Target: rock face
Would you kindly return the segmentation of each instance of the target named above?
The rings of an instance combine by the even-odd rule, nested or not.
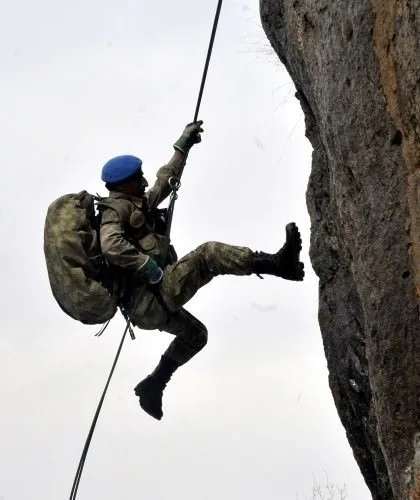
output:
[[[356,460],[374,499],[420,500],[420,332],[419,309],[420,285],[420,0],[260,0],[261,19],[269,40],[294,81],[306,121],[306,134],[313,146],[312,170],[307,193],[307,203],[311,219],[311,261],[319,279],[319,319],[329,371],[329,381],[337,409]]]

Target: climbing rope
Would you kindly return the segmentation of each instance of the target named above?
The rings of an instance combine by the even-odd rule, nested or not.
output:
[[[94,416],[88,436],[86,440],[80,461],[77,470],[69,499],[71,500],[75,500],[77,494],[78,488],[84,465],[90,444],[96,425],[102,406],[104,399],[118,360],[121,352],[126,335],[129,330],[130,326],[130,320],[128,320],[115,358],[103,392],[96,411]]]
[[[181,185],[181,179],[188,157],[188,152],[185,156],[184,161],[181,167],[179,175],[177,178],[172,177],[169,182],[172,190],[170,197],[170,202],[168,208],[167,224],[161,262],[162,266],[166,260],[170,242],[170,235],[173,217],[175,203],[178,197],[177,191],[178,191]],[[208,70],[213,48],[223,0],[218,0],[218,2],[211,35],[206,58],[197,101],[193,120],[194,124],[197,120],[201,103],[207,76]]]
[[[110,372],[91,425],[82,453],[75,476],[70,495],[69,500],[75,500],[77,495],[79,485],[85,462],[95,427],[112,377],[123,346],[128,330],[133,337],[131,325],[132,315],[136,308],[141,297],[140,293],[129,314],[124,315],[126,321],[126,325]],[[177,193],[181,185],[180,180],[187,161],[188,153],[186,155],[178,177],[169,179],[171,189],[170,202],[168,208],[168,218],[166,231],[164,248],[162,254],[162,265],[165,261],[169,247],[170,235],[175,203],[178,196]],[[206,81],[210,61],[219,20],[223,0],[218,0],[218,2],[208,49],[200,86],[193,122],[197,121],[199,111]]]

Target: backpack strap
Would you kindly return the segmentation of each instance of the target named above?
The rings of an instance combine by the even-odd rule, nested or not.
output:
[[[118,215],[120,219],[123,223],[128,223],[129,219],[132,212],[132,203],[128,200],[121,198],[112,198],[108,197],[106,198],[96,198],[96,207],[100,215],[101,215],[103,211],[107,209],[111,209],[115,211]]]

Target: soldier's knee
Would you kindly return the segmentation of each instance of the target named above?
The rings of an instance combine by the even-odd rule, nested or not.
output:
[[[194,316],[185,309],[181,309],[174,315],[167,331],[174,334],[178,337],[193,350],[198,351],[202,349],[207,344],[208,336],[208,332],[206,326]]]
[[[205,326],[204,329],[200,330],[200,331],[197,337],[197,344],[201,350],[208,342],[208,332]]]
[[[211,255],[217,252],[220,245],[220,243],[215,241],[208,241],[198,246],[196,250],[200,255],[206,256]]]
[[[194,323],[194,329],[190,333],[189,343],[192,347],[198,351],[202,349],[207,344],[208,338],[208,331],[204,324],[195,319]]]

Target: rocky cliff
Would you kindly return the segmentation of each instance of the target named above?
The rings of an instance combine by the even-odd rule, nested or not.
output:
[[[294,81],[306,122],[306,134],[313,146],[312,170],[307,192],[307,204],[311,219],[311,261],[319,280],[319,319],[329,371],[329,382],[339,416],[344,426],[357,463],[375,500],[420,500],[420,332],[419,309],[420,285],[420,0],[260,0],[261,19],[269,40]]]

